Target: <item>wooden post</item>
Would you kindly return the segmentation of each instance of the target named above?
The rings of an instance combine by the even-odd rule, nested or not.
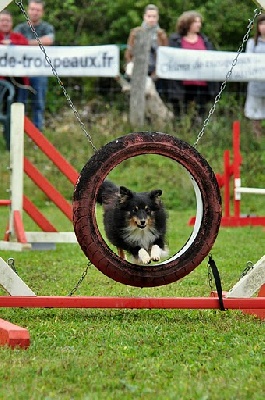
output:
[[[131,125],[135,128],[142,128],[144,124],[145,110],[145,89],[146,81],[148,74],[148,66],[149,56],[151,41],[151,31],[147,29],[145,30],[143,29],[138,31],[135,38],[134,55],[134,66],[132,75],[131,80],[130,103],[130,121]]]

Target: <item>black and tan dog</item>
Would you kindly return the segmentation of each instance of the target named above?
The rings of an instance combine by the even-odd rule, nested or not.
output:
[[[113,245],[117,247],[118,254],[121,258],[126,259],[125,252],[130,253],[133,257],[135,262],[141,264],[148,264],[152,261],[158,261],[163,257],[167,257],[167,250],[165,242],[167,214],[160,197],[163,191],[159,189],[148,192],[134,192],[122,186],[118,187],[110,181],[105,180],[99,189],[97,198],[97,202],[103,206],[104,213],[103,220],[107,238]]]

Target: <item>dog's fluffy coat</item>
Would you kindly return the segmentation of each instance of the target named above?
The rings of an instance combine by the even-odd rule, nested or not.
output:
[[[107,180],[100,186],[97,197],[97,202],[103,206],[104,213],[103,220],[107,238],[118,249],[118,253],[121,258],[126,259],[125,252],[129,253],[133,256],[136,263],[147,264],[153,261],[159,261],[162,256],[166,257],[167,253],[165,242],[167,213],[160,199],[163,191],[159,189],[148,192],[133,192],[125,187],[121,186],[119,187]]]

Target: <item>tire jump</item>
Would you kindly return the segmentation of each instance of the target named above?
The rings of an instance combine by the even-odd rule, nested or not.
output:
[[[74,191],[73,202],[73,219],[74,229],[79,245],[86,256],[97,269],[110,278],[123,284],[138,287],[152,287],[169,284],[182,278],[191,272],[200,264],[210,251],[218,234],[222,214],[221,197],[218,184],[213,171],[205,159],[200,155],[196,149],[187,143],[177,138],[167,134],[156,132],[136,132],[113,140],[96,152],[82,169]],[[99,187],[111,170],[125,160],[143,154],[157,154],[172,159],[185,168],[190,175],[194,188],[197,204],[197,213],[193,231],[184,246],[172,257],[158,264],[148,265],[136,265],[123,260],[112,251],[102,237],[97,225],[95,213],[96,197]]]

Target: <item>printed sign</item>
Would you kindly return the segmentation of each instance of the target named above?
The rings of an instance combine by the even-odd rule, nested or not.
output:
[[[158,53],[156,70],[157,74],[160,78],[178,80],[188,80],[223,81],[228,78],[231,81],[246,82],[251,80],[260,81],[265,81],[265,54],[243,53],[239,55],[236,62],[237,53],[231,52],[196,50],[189,50],[160,46],[158,49]],[[234,65],[231,75],[227,73],[231,70],[232,65]]]
[[[45,48],[47,55],[50,60],[53,67],[59,76],[74,76],[107,77],[114,77],[119,75],[120,68],[119,51],[119,47],[114,45],[105,45],[103,46],[50,46]],[[0,59],[0,76],[37,76],[41,75],[48,76],[54,75],[52,69],[44,54],[40,48],[36,46],[12,46],[1,46]]]

